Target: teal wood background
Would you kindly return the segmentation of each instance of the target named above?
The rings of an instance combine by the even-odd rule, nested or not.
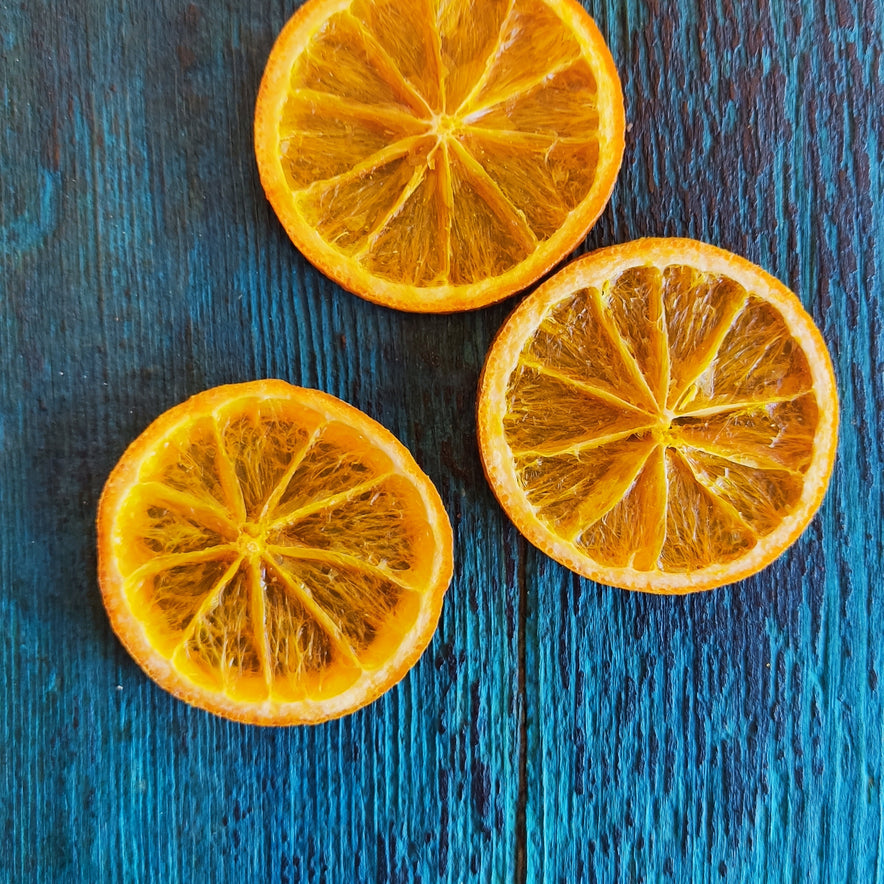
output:
[[[251,145],[251,114],[264,59],[296,2],[244,0],[121,2],[110,0],[1,0],[0,5],[0,537],[0,881],[17,882],[674,882],[883,882],[884,876],[882,645],[882,478],[884,199],[882,138],[884,13],[879,0],[683,0],[585,0],[611,47],[623,79],[629,130],[623,168],[611,202],[583,248],[654,234],[693,235],[744,254],[793,286],[820,325],[832,351],[842,397],[842,439],[832,487],[818,518],[792,550],[765,572],[736,586],[685,599],[633,595],[578,579],[527,545],[507,522],[484,482],[477,455],[473,411],[477,378],[487,346],[514,301],[470,314],[443,317],[403,315],[363,302],[324,279],[290,245],[260,192]],[[260,729],[229,723],[174,701],[142,675],[110,631],[96,585],[93,520],[102,483],[125,447],[160,411],[209,385],[273,375],[336,394],[380,420],[406,443],[440,488],[456,531],[456,570],[437,636],[405,682],[373,705],[345,719],[313,728]]]

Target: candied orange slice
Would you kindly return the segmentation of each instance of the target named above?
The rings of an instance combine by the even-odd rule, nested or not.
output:
[[[646,239],[601,250],[577,260],[546,282],[514,311],[492,344],[481,378],[478,419],[480,449],[487,477],[505,511],[528,539],[563,565],[597,581],[622,588],[681,594],[731,583],[761,570],[797,539],[822,502],[835,459],[839,404],[831,362],[821,335],[795,295],[769,274],[739,257],[706,244],[680,239]]]
[[[618,76],[609,52],[594,22],[574,0],[308,0],[284,27],[271,52],[257,98],[254,147],[262,183],[269,200],[293,242],[313,264],[344,287],[372,301],[404,310],[442,312],[474,308],[497,301],[531,284],[578,245],[607,203],[621,162],[624,142],[624,109]]]
[[[453,568],[451,527],[435,488],[400,442],[371,418],[330,395],[271,380],[215,388],[195,396],[160,416],[127,450],[107,481],[98,512],[99,578],[104,601],[115,632],[145,672],[175,696],[218,715],[255,724],[313,723],[340,716],[367,704],[399,681],[416,661],[433,635]]]

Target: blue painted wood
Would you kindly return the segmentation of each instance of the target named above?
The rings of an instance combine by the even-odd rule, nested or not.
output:
[[[0,881],[599,881],[884,881],[882,840],[882,537],[882,281],[884,270],[881,120],[884,14],[875,0],[804,0],[790,4],[588,0],[622,73],[630,128],[623,169],[610,205],[583,248],[650,234],[693,235],[745,254],[795,287],[831,345],[842,396],[842,440],[831,491],[818,518],[795,547],[769,570],[737,586],[684,600],[632,595],[577,579],[523,542],[499,510],[483,480],[475,445],[474,395],[484,351],[513,302],[468,315],[433,317],[396,314],[347,295],[316,272],[290,245],[262,196],[251,154],[251,113],[264,59],[294,4],[248,0],[116,4],[103,0],[0,4],[0,355],[0,615],[6,628],[0,647]],[[96,586],[93,519],[103,480],[128,442],[159,412],[205,386],[272,375],[329,391],[364,409],[402,438],[438,485],[455,525],[457,566],[438,634],[412,673],[392,693],[351,717],[314,728],[256,729],[223,721],[174,701],[143,676],[110,632]]]

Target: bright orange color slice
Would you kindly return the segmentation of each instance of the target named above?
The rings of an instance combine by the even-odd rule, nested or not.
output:
[[[285,26],[271,52],[257,100],[254,143],[263,188],[290,237],[308,259],[342,286],[372,301],[407,311],[443,312],[474,308],[497,301],[531,284],[579,244],[609,199],[623,153],[624,116],[621,87],[611,56],[595,24],[574,0],[308,0]]]
[[[570,264],[523,302],[508,319],[491,348],[481,379],[478,423],[480,449],[488,479],[505,511],[528,539],[560,563],[599,582],[629,589],[682,594],[734,582],[765,567],[797,538],[821,504],[835,458],[838,416],[837,390],[825,342],[794,294],[763,270],[728,252],[686,239],[647,239],[597,251]]]
[[[176,697],[220,715],[248,723],[275,725],[318,722],[346,714],[374,700],[403,677],[432,638],[452,571],[452,531],[436,490],[401,443],[372,419],[330,395],[267,380],[206,390],[162,415],[129,447],[107,481],[98,513],[99,578],[103,597],[113,628],[142,669]]]

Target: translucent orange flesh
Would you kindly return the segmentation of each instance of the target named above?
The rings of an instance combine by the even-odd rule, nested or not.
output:
[[[242,701],[319,699],[341,693],[363,674],[388,660],[416,619],[436,546],[421,495],[381,449],[372,448],[356,430],[289,402],[257,399],[236,402],[223,412],[200,416],[172,431],[144,463],[116,516],[114,550],[129,605],[158,651],[184,678]]]
[[[314,35],[294,65],[278,135],[284,171],[300,215],[328,244],[374,276],[419,287],[468,284],[508,272],[552,236],[592,189],[599,155],[598,88],[596,77],[571,29],[541,0],[451,0],[438,4],[420,0],[404,8],[401,0],[354,0],[348,10],[333,15]]]
[[[601,288],[580,290],[557,303],[525,345],[508,385],[504,436],[514,455],[519,482],[542,523],[604,567],[682,573],[735,560],[775,529],[798,503],[811,459],[819,414],[808,360],[777,309],[730,279],[675,265],[662,269],[643,267],[630,268]]]

